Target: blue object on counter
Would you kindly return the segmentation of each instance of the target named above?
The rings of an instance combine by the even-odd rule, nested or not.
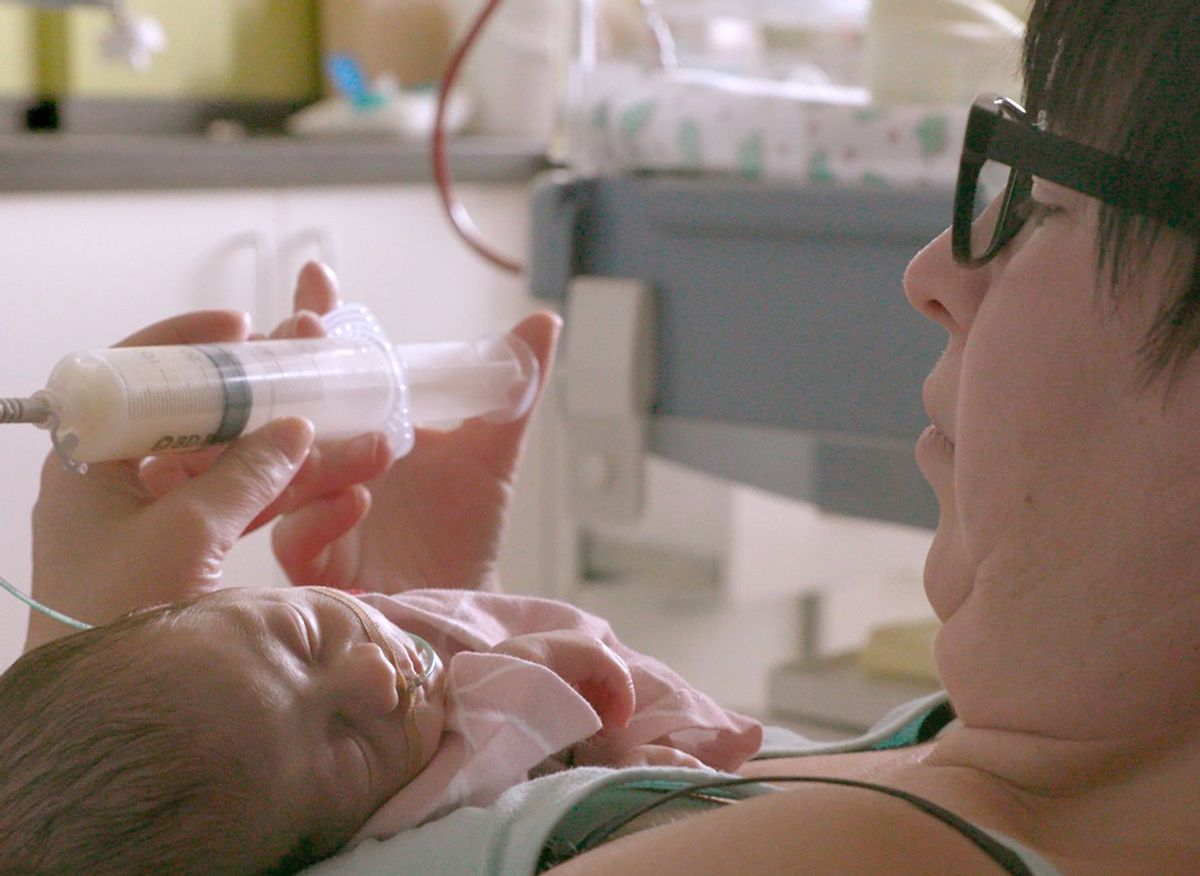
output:
[[[370,89],[361,66],[356,59],[347,54],[335,53],[328,57],[325,64],[328,75],[335,86],[354,108],[363,110],[377,108],[385,102],[384,96]]]

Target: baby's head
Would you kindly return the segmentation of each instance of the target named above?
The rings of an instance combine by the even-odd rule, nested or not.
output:
[[[294,872],[337,851],[373,811],[422,769],[436,749],[444,718],[440,685],[414,683],[423,673],[425,660],[412,639],[355,599],[319,588],[226,591],[186,603],[137,612],[108,625],[57,640],[19,659],[0,679],[0,806],[6,830],[0,835],[0,872],[95,873],[261,874]]]

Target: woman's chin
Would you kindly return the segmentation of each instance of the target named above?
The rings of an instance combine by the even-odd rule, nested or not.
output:
[[[937,618],[944,623],[952,616],[965,601],[971,590],[971,576],[964,574],[963,563],[958,562],[951,539],[939,528],[926,558],[923,578],[926,597]]]
[[[944,624],[953,616],[965,601],[967,594],[954,591],[942,590],[931,587],[927,580],[925,588],[927,599],[937,619]]]

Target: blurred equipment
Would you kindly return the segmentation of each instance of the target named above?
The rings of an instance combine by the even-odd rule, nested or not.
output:
[[[8,0],[39,8],[61,10],[76,6],[97,6],[110,10],[113,16],[113,29],[103,37],[102,46],[105,55],[109,60],[123,62],[140,73],[148,69],[154,56],[164,50],[166,43],[165,35],[160,24],[153,18],[135,15],[124,0]]]
[[[397,89],[436,85],[444,73],[450,56],[453,33],[453,26],[448,4],[443,0],[322,0],[320,7],[321,50],[328,71],[329,60],[339,55],[353,59],[369,83],[390,80]],[[331,73],[328,82],[330,95],[342,90]]]
[[[28,128],[90,134],[194,134],[207,130],[215,120],[231,121],[251,133],[277,131],[286,116],[318,96],[320,88],[317,54],[317,9],[312,0],[210,0],[200,5],[172,0],[89,0],[79,3],[62,0],[24,0],[34,47],[30,95],[37,100],[37,114],[26,115]],[[100,47],[143,66],[162,44],[161,33],[170,34],[170,43],[146,70],[110,62]],[[155,23],[132,14],[130,9],[153,10]]]
[[[980,92],[1019,94],[1021,46],[1024,34],[1024,23],[998,0],[872,0],[867,31],[867,76],[874,104],[964,104]]]
[[[432,133],[437,112],[437,85],[444,78],[450,61],[453,35],[453,19],[446,0],[322,0],[319,7],[320,46],[326,98],[299,111],[287,121],[289,133],[306,136],[360,134],[388,135],[411,138],[427,137]],[[464,93],[455,92],[445,125],[453,134],[463,129],[473,116],[473,105]]]

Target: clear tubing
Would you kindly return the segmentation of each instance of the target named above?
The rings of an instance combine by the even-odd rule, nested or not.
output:
[[[501,421],[517,418],[528,410],[538,385],[538,362],[526,344],[514,335],[492,335],[466,342],[390,346],[377,332],[362,336],[204,345],[119,348],[67,355],[53,370],[45,388],[33,397],[47,402],[52,415],[40,425],[54,430],[56,447],[74,464],[193,450],[232,439],[284,415],[310,419],[320,440],[346,438],[373,431],[386,431],[396,457],[411,450],[414,426],[437,425],[479,416]]]
[[[0,588],[6,591],[31,608],[53,619],[78,630],[86,630],[91,629],[92,625],[82,622],[55,610],[17,589],[6,580],[0,576]]]

